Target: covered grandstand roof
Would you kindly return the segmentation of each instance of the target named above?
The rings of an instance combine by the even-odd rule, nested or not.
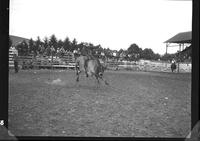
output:
[[[192,41],[192,32],[190,31],[188,32],[182,32],[177,34],[171,38],[164,42],[165,43],[191,43]]]

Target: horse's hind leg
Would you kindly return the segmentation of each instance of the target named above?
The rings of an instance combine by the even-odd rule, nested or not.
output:
[[[99,77],[98,76],[94,76],[96,77],[96,89],[99,89],[100,84]]]
[[[100,77],[102,81],[103,80],[105,84],[105,85],[109,85],[109,83],[104,79],[102,78],[104,77]]]
[[[97,84],[98,87],[99,83],[100,85],[99,78],[96,74],[95,76]]]
[[[86,77],[88,77],[89,76],[86,69],[85,70]]]
[[[76,77],[77,75],[76,80],[78,83],[79,81],[79,79],[81,71],[78,69],[76,73]]]
[[[88,74],[86,65],[84,65],[84,70],[87,78],[89,75]]]
[[[106,80],[104,81],[106,85],[110,85],[109,84]]]

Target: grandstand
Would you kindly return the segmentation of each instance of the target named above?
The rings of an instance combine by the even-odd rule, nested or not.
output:
[[[191,46],[192,42],[192,32],[190,31],[188,32],[182,32],[177,34],[166,41],[163,43],[166,43],[166,53],[167,55],[167,51],[168,47],[179,47],[179,50],[177,54],[177,58],[176,58],[178,62],[178,73],[180,69],[179,63],[181,62],[185,62],[184,61],[189,59],[187,58],[190,58],[189,61],[191,62],[191,53],[192,49],[191,51],[192,44]],[[189,45],[189,49],[188,47]]]
[[[18,51],[14,48],[16,47],[10,47],[9,52],[9,68],[15,67],[14,66],[14,62],[13,58],[14,54],[18,55]]]

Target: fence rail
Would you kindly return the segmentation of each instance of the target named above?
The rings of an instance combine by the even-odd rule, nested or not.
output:
[[[171,72],[171,63],[163,62],[154,62],[144,63],[146,64],[139,62],[135,64],[128,64],[124,63],[123,65],[118,65],[118,69],[134,70],[135,71],[149,71],[164,72]],[[180,63],[179,66],[179,72],[191,72],[192,68],[192,64],[190,63]]]

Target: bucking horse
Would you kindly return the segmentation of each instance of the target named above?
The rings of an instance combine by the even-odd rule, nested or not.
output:
[[[75,65],[76,77],[77,75],[76,79],[77,83],[79,80],[79,76],[81,72],[84,72],[86,76],[87,77],[92,76],[90,77],[95,76],[96,79],[99,85],[99,82],[100,84],[99,79],[103,80],[106,85],[110,85],[109,84],[103,77],[103,75],[105,68],[100,62],[99,59],[92,57],[88,56],[84,56],[80,55],[82,56],[77,57],[75,61]]]

